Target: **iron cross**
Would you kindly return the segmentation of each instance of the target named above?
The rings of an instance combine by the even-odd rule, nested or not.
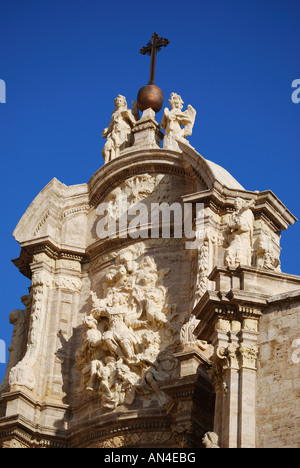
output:
[[[162,38],[156,33],[155,32],[152,36],[151,40],[148,42],[147,46],[143,47],[140,51],[141,54],[151,56],[150,75],[150,79],[149,84],[154,84],[155,82],[156,60],[156,54],[160,51],[162,47],[166,47],[169,43],[169,39]]]

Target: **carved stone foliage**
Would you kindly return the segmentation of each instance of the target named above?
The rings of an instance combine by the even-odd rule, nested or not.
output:
[[[252,201],[248,202],[238,197],[235,201],[235,211],[230,217],[228,225],[228,242],[229,246],[225,253],[225,266],[235,267],[241,265],[251,266],[252,260],[253,231],[254,225],[254,217],[250,208],[252,205]]]
[[[172,92],[169,102],[171,109],[165,108],[161,124],[161,128],[165,130],[165,134],[163,148],[178,151],[180,150],[178,142],[182,142],[189,145],[189,143],[186,139],[186,137],[191,135],[195,120],[196,112],[194,108],[190,105],[188,107],[186,111],[182,112],[183,102],[180,96]]]
[[[208,284],[208,276],[210,272],[209,269],[209,240],[207,237],[203,242],[203,243],[199,250],[198,257],[198,273],[196,293],[196,301],[198,301],[207,290]]]
[[[154,392],[161,404],[167,403],[167,397],[159,388],[159,382],[168,379],[176,372],[178,364],[173,355],[173,347],[170,343],[174,342],[178,331],[176,327],[176,306],[169,303],[168,291],[163,282],[171,270],[159,270],[153,257],[149,255],[140,255],[137,259],[137,250],[133,247],[122,250],[116,259],[115,265],[106,273],[103,298],[99,298],[92,292],[92,309],[90,314],[85,317],[84,322],[87,329],[82,349],[77,355],[77,367],[81,370],[86,389],[97,393],[101,399],[101,403],[104,408],[113,409],[122,404],[132,405],[137,394],[151,396]]]
[[[256,367],[259,350],[257,345],[252,345],[250,346],[243,343],[239,345],[231,343],[227,346],[221,346],[216,349],[212,361],[212,366],[209,372],[210,378],[216,390],[223,390],[226,395],[228,391],[226,380],[226,372],[233,369],[238,370],[244,368],[256,370]]]

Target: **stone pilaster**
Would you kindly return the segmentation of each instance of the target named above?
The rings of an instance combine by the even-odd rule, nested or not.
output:
[[[224,448],[254,448],[256,427],[255,414],[255,404],[256,394],[255,390],[258,350],[258,332],[259,320],[267,299],[261,295],[255,294],[249,295],[243,291],[232,290],[227,293],[207,292],[194,311],[197,318],[201,320],[198,330],[199,338],[206,339],[211,342],[214,348],[214,354],[212,360],[212,365],[208,373],[216,393],[215,415],[214,422],[214,432],[219,435],[220,446]],[[225,278],[218,277],[219,284],[224,285],[229,272],[224,272]]]
[[[207,373],[207,369],[209,365],[210,350],[203,351],[196,345],[192,346],[185,346],[174,355],[180,361],[180,375],[179,379],[164,383],[160,388],[171,398],[166,408],[168,412],[173,418],[172,431],[174,439],[178,448],[193,448],[202,447],[202,438],[205,433],[212,430],[213,426],[213,416],[214,396],[212,386]]]

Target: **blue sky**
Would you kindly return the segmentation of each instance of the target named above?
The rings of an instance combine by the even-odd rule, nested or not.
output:
[[[226,168],[248,190],[272,190],[296,217],[300,218],[299,194],[300,105],[291,101],[293,79],[300,79],[299,47],[300,41],[300,0],[197,0],[181,2],[174,0],[160,2],[84,0],[0,0],[0,79],[5,80],[7,91],[6,104],[0,104],[0,146],[3,201],[1,223],[1,293],[0,338],[9,345],[12,331],[8,318],[12,309],[23,308],[19,298],[27,293],[29,281],[21,275],[10,260],[19,256],[19,246],[12,236],[13,230],[33,199],[53,177],[68,185],[85,183],[103,163],[101,153],[104,142],[100,135],[110,120],[114,99],[119,93],[126,96],[129,103],[136,98],[137,92],[148,80],[149,58],[138,53],[154,32],[170,40],[170,45],[158,55],[156,83],[164,91],[166,102],[173,91],[181,95],[186,105],[191,104],[197,111],[196,123],[190,142],[202,155]],[[298,223],[282,234],[282,268],[285,273],[299,274],[299,238],[300,228]],[[0,381],[6,366],[0,363]]]

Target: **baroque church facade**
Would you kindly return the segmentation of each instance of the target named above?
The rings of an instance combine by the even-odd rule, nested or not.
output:
[[[201,156],[186,138],[192,134],[196,112],[190,104],[184,112],[182,98],[173,92],[160,125],[151,107],[140,114],[135,103],[129,108],[123,95],[117,97],[109,126],[104,131],[103,165],[87,183],[68,187],[54,178],[37,196],[16,227],[14,235],[21,248],[20,257],[13,261],[20,272],[31,280],[30,292],[21,298],[25,308],[11,312],[10,320],[14,328],[6,374],[0,388],[0,446],[4,448],[212,448],[249,448],[300,447],[300,390],[299,367],[300,307],[300,277],[281,272],[281,233],[297,220],[270,190],[252,192],[244,188],[225,169]]]

